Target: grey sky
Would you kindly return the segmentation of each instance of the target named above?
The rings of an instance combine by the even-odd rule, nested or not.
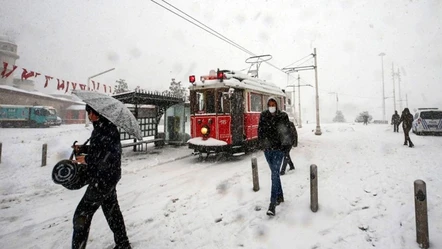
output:
[[[387,97],[392,96],[391,63],[401,70],[402,94],[404,100],[407,93],[410,108],[442,106],[442,0],[336,1],[314,0],[282,1],[235,1],[231,0],[221,1],[170,0],[169,2],[256,54],[269,54],[273,56],[272,64],[283,67],[313,52],[313,48],[317,47],[322,121],[331,120],[336,109],[336,97],[327,92],[339,92],[339,106],[348,120],[353,120],[357,113],[367,110],[377,119],[382,119],[382,85],[380,52],[384,52],[385,88]],[[174,15],[150,1],[119,1],[115,0],[87,1],[48,1],[2,0],[0,11],[0,35],[8,35],[17,43],[20,57],[16,65],[63,79],[78,82],[86,82],[87,77],[113,67],[117,70],[97,78],[100,82],[113,85],[117,78],[125,78],[131,88],[140,87],[151,90],[166,90],[172,77],[187,84],[189,74],[201,75],[218,68],[239,70],[248,67],[244,62],[248,55]],[[303,119],[314,122],[314,88],[302,87]],[[260,73],[263,78],[268,78],[283,88],[288,84],[286,75],[263,63]],[[301,84],[314,84],[314,71],[303,71],[301,75]],[[391,116],[393,109],[392,99],[386,99],[387,119]]]

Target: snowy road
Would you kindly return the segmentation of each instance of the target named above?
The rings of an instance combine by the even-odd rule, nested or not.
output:
[[[270,196],[270,172],[261,151],[229,160],[212,158],[204,162],[199,162],[186,147],[150,148],[149,152],[135,155],[127,148],[123,162],[123,177],[117,188],[120,202],[130,239],[135,249],[154,248],[375,248],[416,248],[413,189],[413,180],[421,179],[427,182],[430,237],[432,248],[442,247],[442,239],[436,235],[442,234],[442,197],[438,190],[442,188],[441,174],[442,170],[442,137],[424,136],[411,136],[416,148],[403,147],[403,133],[393,133],[390,125],[324,124],[322,128],[323,136],[313,135],[314,125],[306,125],[298,131],[300,135],[299,147],[291,152],[296,167],[295,171],[282,176],[283,187],[286,201],[276,208],[276,217],[270,218],[265,215]],[[91,132],[87,128],[73,125],[46,129],[2,129],[0,139],[3,144],[3,155],[0,167],[0,248],[70,248],[73,212],[85,189],[70,191],[52,183],[50,176],[53,164],[69,155],[69,145],[75,140],[85,140]],[[113,248],[113,238],[102,213],[98,211],[94,218],[87,248]],[[309,208],[309,164],[318,164],[319,186],[319,211],[313,214]],[[252,192],[251,156],[257,156],[261,191]],[[49,153],[48,166],[40,168],[40,147],[43,142],[48,142]],[[22,150],[28,151],[27,156],[23,156]]]

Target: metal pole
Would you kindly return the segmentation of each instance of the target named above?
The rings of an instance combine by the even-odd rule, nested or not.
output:
[[[87,90],[90,91],[90,81],[91,79],[101,75],[109,72],[115,70],[115,68],[112,68],[107,70],[94,75],[87,78]],[[89,125],[89,121],[87,112],[85,112],[85,126],[87,127]]]
[[[112,69],[109,69],[100,73],[97,74],[89,77],[88,80],[87,84],[88,88],[89,91],[90,88],[89,83],[90,85],[90,79],[94,78],[101,75],[111,71],[115,70],[115,68],[110,68]]]
[[[318,208],[318,185],[317,166],[314,164],[313,163],[310,167],[310,184],[311,204],[311,209],[313,212],[317,212]]]
[[[0,163],[1,163],[2,149],[2,143],[0,143]]]
[[[394,110],[398,110],[396,108],[396,104],[395,89],[395,76],[394,67],[394,63],[392,63],[392,71],[393,87],[393,98],[394,106]],[[400,111],[402,111],[401,109]]]
[[[47,162],[47,144],[43,144],[42,149],[42,165],[40,166],[46,166]]]
[[[421,248],[429,248],[429,240],[428,221],[427,206],[427,202],[426,185],[424,181],[420,180],[416,180],[414,183],[415,207],[416,230],[417,242]]]
[[[398,68],[397,73],[398,81],[399,101],[400,110],[403,110],[402,100],[401,89],[401,83],[400,72]]]
[[[317,63],[317,57],[316,48],[314,48],[314,52],[313,57],[314,55],[315,71],[315,80],[316,98],[316,128],[315,135],[320,135],[322,134],[320,126],[319,106],[319,99],[318,86],[318,82]]]
[[[298,128],[302,128],[301,112],[301,102],[300,95],[301,97],[300,92],[300,76],[298,73],[298,105],[299,119]]]
[[[380,53],[379,56],[381,56],[382,73],[382,99],[383,103],[382,101],[383,111],[383,118],[384,122],[386,120],[385,97],[385,91],[384,74],[383,57],[384,55],[385,57],[385,53]]]
[[[339,109],[338,106],[338,93],[336,93],[336,113],[337,113]]]
[[[259,181],[258,170],[257,159],[256,157],[252,157],[251,161],[252,165],[252,173],[253,185],[253,189],[256,193],[257,190],[258,192],[260,188],[259,185]]]
[[[295,87],[292,87],[293,90],[291,94],[292,99],[291,102],[291,109],[293,116],[293,118],[297,119],[296,118],[295,103]],[[287,76],[288,83],[289,81],[289,74],[287,74],[288,78]]]

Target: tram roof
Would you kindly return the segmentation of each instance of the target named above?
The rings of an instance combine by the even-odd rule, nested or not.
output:
[[[231,71],[223,70],[226,77],[221,83],[219,79],[214,79],[202,81],[196,81],[189,89],[193,90],[211,88],[222,88],[222,87],[246,89],[262,93],[268,93],[272,95],[281,96],[286,96],[282,89],[275,85],[274,83],[259,79],[237,71]]]

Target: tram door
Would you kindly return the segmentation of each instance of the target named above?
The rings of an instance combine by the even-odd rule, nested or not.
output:
[[[244,90],[240,89],[235,89],[234,93],[232,94],[231,101],[231,125],[232,141],[232,145],[241,145],[244,139],[243,137],[244,133]]]

